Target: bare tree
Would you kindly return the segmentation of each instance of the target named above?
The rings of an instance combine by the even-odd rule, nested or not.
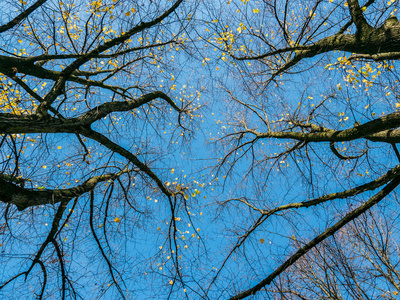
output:
[[[299,260],[289,271],[276,281],[276,289],[270,292],[278,294],[281,299],[313,299],[317,298],[326,299],[396,299],[400,292],[398,282],[399,278],[398,263],[399,246],[397,242],[398,230],[398,219],[393,212],[383,212],[383,210],[375,210],[367,213],[352,222],[345,228],[341,230],[334,236],[324,241]]]
[[[203,38],[219,50],[219,58],[232,75],[221,83],[226,92],[229,105],[220,133],[215,137],[221,157],[218,166],[219,174],[228,176],[224,183],[232,190],[230,199],[218,202],[227,214],[236,214],[236,221],[229,231],[235,242],[219,262],[218,270],[211,281],[209,291],[231,299],[241,299],[251,296],[266,297],[279,276],[299,279],[293,284],[283,286],[302,299],[302,291],[308,288],[303,285],[315,279],[300,277],[315,267],[327,272],[321,284],[327,285],[352,274],[350,266],[347,275],[340,274],[345,268],[334,270],[325,259],[325,253],[340,255],[339,246],[332,250],[328,246],[344,232],[350,232],[349,225],[383,200],[396,206],[396,189],[400,181],[398,164],[400,157],[396,144],[399,140],[399,113],[397,61],[400,24],[395,16],[398,7],[396,0],[385,3],[370,1],[364,2],[352,1],[228,1],[227,14],[209,8],[210,22]],[[326,297],[341,298],[333,286]],[[228,280],[232,282],[222,291],[217,289],[220,283]],[[354,274],[354,283],[365,274]],[[317,260],[314,254],[319,251],[324,254]],[[239,274],[230,271],[235,266]],[[372,234],[365,232],[364,239]],[[311,250],[313,255],[304,257]],[[352,296],[349,291],[344,298]]]
[[[9,1],[0,15],[1,54],[0,59],[0,126],[1,274],[0,292],[7,298],[68,298],[123,299],[142,298],[241,299],[251,296],[258,298],[301,298],[325,296],[333,298],[395,296],[398,290],[396,246],[390,236],[392,214],[398,205],[396,189],[400,182],[400,154],[396,145],[399,140],[400,108],[397,67],[399,56],[400,24],[395,16],[399,6],[398,2],[315,0],[255,1],[249,0],[212,2],[152,0],[148,1],[95,0],[42,1]],[[179,146],[200,126],[191,126],[202,103],[196,101],[204,89],[215,112],[204,122],[203,129],[209,139],[216,141],[216,175],[207,179],[211,196],[204,201],[192,200],[206,184],[174,174]],[[202,223],[209,229],[202,240],[195,225],[197,205],[208,212]],[[199,164],[195,156],[181,160],[202,170],[214,157],[207,155]],[[203,148],[204,140],[193,141],[196,148]],[[367,214],[371,207],[381,215]],[[215,198],[216,207],[207,200]]]
[[[112,0],[82,1],[39,1],[3,1],[1,15],[0,96],[1,170],[0,174],[1,246],[1,294],[3,299],[30,298],[90,299],[111,298],[126,299],[152,292],[143,292],[143,282],[153,282],[161,294],[168,295],[175,289],[181,275],[179,265],[180,249],[175,238],[177,234],[176,213],[185,206],[184,190],[180,185],[167,182],[173,165],[165,166],[164,159],[171,159],[174,150],[170,140],[177,141],[188,132],[193,97],[174,94],[174,75],[182,71],[179,65],[166,62],[184,47],[189,21],[188,13],[193,12],[194,2],[183,8],[182,0],[149,2]],[[157,248],[160,243],[170,252],[170,263],[163,271],[151,269],[148,262],[155,259],[165,251]],[[168,224],[158,241],[151,240],[152,248],[146,234],[162,221]],[[138,244],[143,249],[135,254],[133,250]],[[161,279],[157,284],[150,277]]]

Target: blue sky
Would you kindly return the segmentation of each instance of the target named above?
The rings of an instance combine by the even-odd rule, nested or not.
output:
[[[124,158],[92,140],[70,134],[32,134],[9,137],[1,148],[2,173],[14,171],[16,152],[20,166],[19,175],[28,178],[27,187],[34,189],[58,189],[73,187],[92,176],[115,172],[128,166],[133,172],[121,176],[120,181],[106,182],[96,188],[93,203],[93,226],[105,253],[114,265],[113,273],[127,299],[183,299],[187,294],[190,299],[199,299],[207,293],[209,299],[225,299],[240,291],[251,287],[267,276],[299,247],[330,226],[353,207],[365,201],[373,192],[312,208],[289,211],[272,216],[254,231],[240,248],[232,254],[221,271],[222,264],[238,240],[261,215],[256,209],[269,209],[280,205],[308,200],[325,194],[344,190],[377,178],[398,163],[391,146],[363,140],[336,144],[345,155],[358,155],[368,148],[368,154],[355,160],[341,160],[331,152],[328,143],[310,144],[295,152],[273,158],[295,144],[291,140],[261,139],[235,151],[220,165],[223,159],[237,144],[250,141],[253,137],[247,134],[240,140],[234,132],[248,128],[263,132],[267,131],[266,115],[273,129],[288,130],[290,118],[304,118],[317,107],[312,122],[337,130],[353,127],[355,122],[363,123],[396,110],[396,61],[392,69],[372,63],[358,62],[348,65],[343,52],[329,53],[304,61],[293,69],[294,74],[284,74],[267,87],[258,84],[270,76],[264,61],[234,62],[216,41],[222,30],[231,33],[238,45],[242,43],[262,52],[263,39],[256,40],[254,36],[259,33],[274,35],[265,7],[255,1],[233,1],[232,6],[223,3],[211,7],[200,3],[195,15],[194,4],[186,4],[162,25],[133,37],[133,46],[140,46],[146,39],[157,40],[159,35],[165,40],[176,34],[183,40],[188,38],[183,46],[176,44],[133,52],[125,58],[141,60],[126,67],[127,73],[121,73],[106,82],[111,85],[136,86],[129,90],[134,98],[157,89],[164,92],[180,107],[190,111],[180,115],[163,100],[158,99],[133,111],[113,113],[91,127],[128,150],[148,165],[168,188],[180,186],[187,188],[184,195],[168,198],[160,192],[155,183]],[[57,238],[64,252],[68,274],[82,298],[119,299],[120,295],[111,278],[109,269],[93,236],[90,223],[90,198],[88,193],[79,198],[70,219]],[[48,234],[57,206],[40,206],[20,212],[13,208],[8,211],[6,234],[0,235],[1,282],[29,268],[32,258]],[[59,97],[54,105],[68,118],[79,116],[87,109],[109,101],[123,101],[104,88],[68,83],[65,97]],[[114,18],[107,17],[104,26],[119,33],[120,28],[152,17],[171,2],[161,0],[161,4],[134,2],[131,7],[115,4]],[[10,299],[28,297],[39,294],[43,276],[37,264],[25,282],[22,277],[0,291],[3,298]],[[43,54],[36,44],[30,45],[30,38],[20,26],[14,33],[2,35],[3,55],[16,51],[25,55]],[[58,297],[61,284],[59,264],[53,247],[49,245],[42,256],[48,270],[47,298]],[[51,19],[40,10],[36,24],[40,36],[46,41]],[[27,81],[43,96],[51,89],[54,82],[26,77]],[[348,82],[353,73],[369,72],[369,78],[382,72],[368,89],[365,82]],[[73,15],[80,13],[79,25],[84,24],[91,14],[79,0],[75,7],[70,7]],[[87,70],[125,63],[99,58],[81,68]],[[70,43],[60,32],[62,24],[57,22],[58,45],[50,47],[52,51]],[[171,237],[171,200],[175,206],[176,238]],[[395,194],[384,201],[384,210],[390,211]],[[59,62],[48,62],[45,67],[60,71]],[[47,8],[53,7],[57,16],[60,5],[50,0]],[[31,100],[23,93],[24,106],[31,107]],[[339,9],[330,20],[334,23],[341,16]],[[176,275],[176,258],[179,262],[181,278]],[[11,94],[15,95],[16,84],[11,81]],[[63,221],[72,207],[72,201],[63,215]],[[320,38],[332,31],[321,30]],[[182,24],[178,21],[181,15],[187,16]],[[237,199],[248,201],[254,209]],[[298,6],[296,13],[306,14]],[[82,40],[77,39],[76,46],[82,46]],[[92,80],[101,80],[102,75],[97,75]],[[1,205],[3,215],[8,209]],[[93,17],[92,23],[101,21]],[[217,273],[219,277],[210,285]],[[282,47],[282,40],[275,45]]]

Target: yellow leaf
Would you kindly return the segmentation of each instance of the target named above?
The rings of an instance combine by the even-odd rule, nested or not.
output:
[[[263,244],[264,244],[265,240],[264,239],[260,239],[260,243]]]
[[[114,222],[120,223],[118,222],[120,222],[120,218],[118,217],[117,216],[114,220]]]

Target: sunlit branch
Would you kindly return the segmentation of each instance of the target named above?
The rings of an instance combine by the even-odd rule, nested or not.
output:
[[[400,57],[400,52],[394,52],[375,54],[355,54],[351,55],[348,59],[350,60],[359,59],[368,59],[376,61],[393,60],[398,60]]]
[[[233,54],[231,55],[234,59],[239,60],[260,60],[269,57],[284,53],[298,51],[303,50],[307,50],[311,47],[307,45],[301,45],[297,46],[287,47],[268,52],[264,54],[253,56],[236,56]]]
[[[361,34],[366,30],[370,30],[373,28],[367,22],[364,16],[358,0],[349,0],[347,1],[351,17],[353,22],[356,26],[358,31],[360,31],[359,34]]]
[[[338,32],[338,34],[341,34],[345,32],[353,23],[353,14],[351,20],[344,25]],[[361,7],[361,13],[361,15],[363,10],[365,11],[369,6],[375,2],[375,0],[369,0],[366,4]],[[363,17],[365,22],[366,22],[364,17],[362,14],[362,19]],[[354,6],[352,2],[350,5],[352,5]],[[360,12],[360,11],[358,11],[358,15]]]
[[[384,25],[378,28],[374,28],[368,24],[365,18],[357,0],[348,1],[350,14],[352,17],[352,23],[355,23],[357,28],[356,33],[352,34],[343,34],[342,30],[336,34],[323,38],[309,45],[296,45],[292,47],[287,47],[267,52],[263,54],[250,56],[234,57],[239,60],[259,60],[282,53],[294,53],[294,56],[290,58],[281,66],[275,70],[269,80],[271,80],[291,68],[304,59],[313,57],[320,54],[337,50],[349,52],[355,55],[376,60],[387,59],[395,59],[399,57],[398,48],[400,33],[400,24],[395,17],[390,18],[385,21]],[[370,1],[362,7],[367,7],[374,1]]]
[[[321,127],[317,127],[324,131],[314,132],[301,132],[289,131],[291,132],[282,131],[276,132],[272,131],[264,132],[262,133],[252,129],[248,129],[244,132],[252,133],[260,139],[264,138],[293,139],[306,142],[337,142],[348,141],[363,138],[373,141],[378,141],[392,143],[400,140],[399,129],[392,129],[400,126],[400,113],[395,112],[373,120],[358,126],[343,130],[338,131]]]

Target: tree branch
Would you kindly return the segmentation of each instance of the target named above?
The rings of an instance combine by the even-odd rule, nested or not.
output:
[[[392,129],[400,126],[400,112],[395,112],[368,122],[364,124],[347,129],[338,131],[330,129],[324,128],[324,131],[318,132],[298,132],[292,131],[288,132],[284,131],[276,132],[270,131],[262,133],[252,129],[248,129],[244,131],[255,135],[259,138],[293,139],[306,142],[336,142],[349,141],[357,139],[364,138],[375,142],[376,141],[392,143],[400,140],[400,129]]]
[[[382,200],[400,184],[400,176],[397,176],[386,186],[383,189],[360,206],[347,214],[339,221],[334,225],[326,230],[311,241],[301,248],[294,254],[282,264],[273,272],[267,277],[259,283],[252,288],[245,291],[230,298],[230,300],[235,300],[242,299],[254,294],[263,288],[268,285],[278,276],[282,273],[310,250],[323,241],[327,238],[333,235],[344,226],[365,212],[370,208]]]
[[[354,156],[347,156],[340,154],[336,148],[335,147],[335,143],[333,142],[330,143],[330,148],[333,153],[340,159],[344,160],[353,159],[357,159],[361,157],[362,156],[367,153],[367,149],[364,150],[361,154]]]
[[[395,59],[399,57],[398,50],[400,46],[400,25],[395,17],[390,18],[379,28],[374,28],[368,24],[359,5],[358,0],[348,1],[350,13],[352,17],[352,22],[356,24],[357,30],[355,34],[344,34],[342,29],[336,34],[324,38],[310,45],[297,45],[293,47],[288,47],[271,51],[261,55],[237,57],[233,56],[237,60],[260,60],[277,54],[294,52],[294,56],[290,58],[272,74],[273,78],[281,74],[294,66],[303,59],[313,57],[320,54],[337,50],[355,53],[364,57],[377,60],[386,59]],[[371,0],[362,7],[366,7],[375,2]],[[306,43],[311,41],[307,39]]]
[[[12,20],[5,24],[1,26],[0,27],[0,33],[4,32],[12,28],[18,24],[24,19],[30,15],[30,14],[47,1],[48,0],[38,0],[38,1],[28,8],[21,13]]]
[[[359,35],[360,33],[361,35],[363,31],[373,28],[367,22],[364,16],[358,0],[349,0],[347,1],[351,17],[353,22],[356,26],[357,27],[357,31],[360,31]]]
[[[108,102],[94,108],[77,118],[70,120],[76,120],[76,122],[81,124],[84,126],[89,125],[113,112],[128,111],[141,106],[148,103],[153,100],[157,98],[163,99],[167,102],[178,112],[183,112],[172,100],[169,96],[164,93],[160,91],[156,91],[144,95],[131,101],[117,102],[119,101],[112,102]]]
[[[171,8],[166,11],[158,17],[149,22],[142,22],[129,30],[125,34],[110,40],[100,45],[91,51],[87,53],[81,57],[77,59],[65,68],[61,73],[53,87],[49,93],[45,97],[43,102],[39,105],[37,110],[40,115],[47,115],[47,111],[53,102],[61,92],[65,84],[65,82],[70,75],[82,65],[91,59],[103,52],[128,40],[133,35],[151,27],[161,22],[176,10],[183,0],[177,0]]]
[[[11,182],[9,182],[0,177],[0,198],[2,202],[16,205],[19,211],[21,211],[29,207],[50,204],[54,205],[55,204],[64,201],[68,201],[76,197],[78,197],[94,189],[98,183],[110,180],[114,180],[123,174],[129,171],[126,169],[114,174],[107,174],[99,176],[95,176],[87,180],[82,184],[72,188],[60,190],[38,190],[23,188]]]
[[[127,159],[139,168],[143,172],[156,182],[157,185],[164,194],[169,197],[173,195],[171,191],[167,189],[167,188],[160,179],[147,165],[143,163],[132,153],[121,146],[115,143],[102,134],[90,129],[85,128],[81,130],[80,134],[98,142],[112,151],[119,154]]]

